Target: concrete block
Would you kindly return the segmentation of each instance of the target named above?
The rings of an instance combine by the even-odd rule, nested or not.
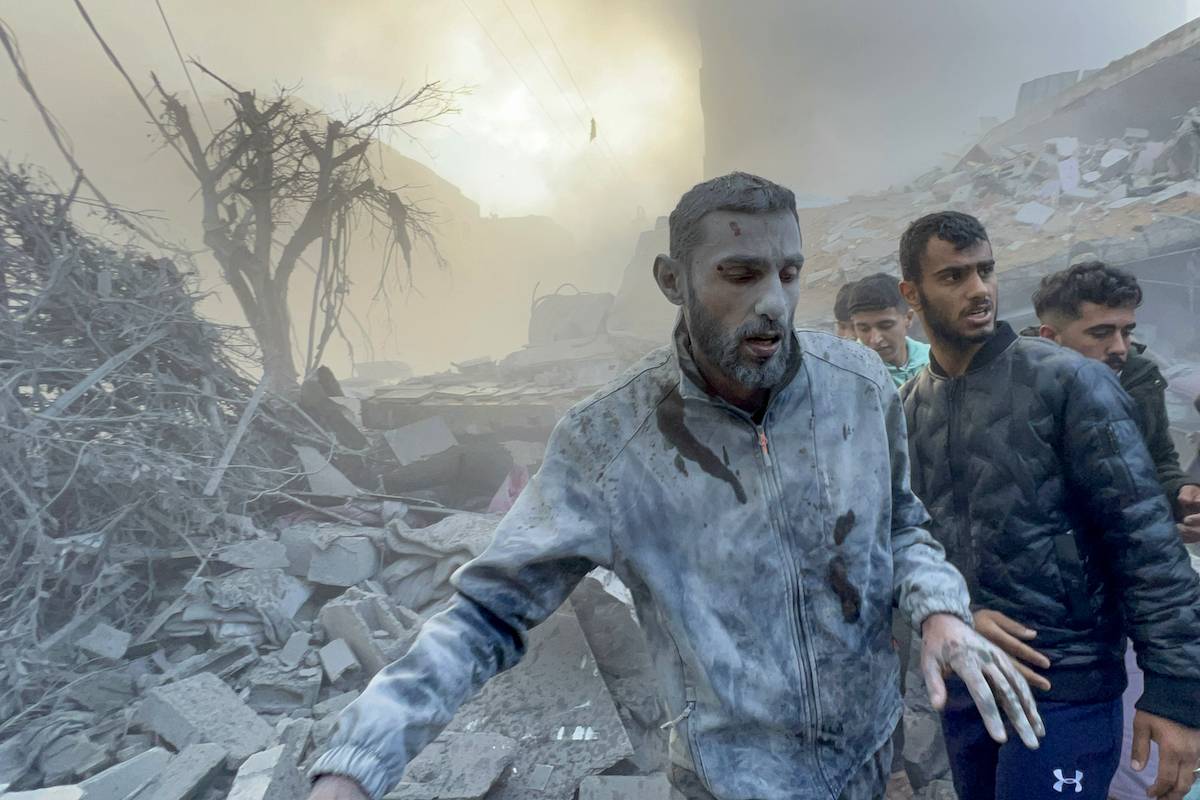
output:
[[[322,647],[319,652],[322,665],[330,682],[334,683],[347,672],[362,667],[345,640],[337,639]]]
[[[112,767],[80,783],[79,788],[83,790],[83,800],[124,800],[132,794],[154,783],[172,760],[171,754],[163,748],[154,748],[144,752],[130,760]]]
[[[297,631],[291,635],[277,655],[283,665],[288,668],[294,668],[300,664],[309,650],[310,642],[310,637],[308,633],[301,631]]]
[[[404,653],[418,632],[421,620],[414,612],[394,604],[384,595],[351,588],[338,598],[326,604],[319,613],[319,620],[330,639],[343,639],[366,670],[368,676],[372,676]]]
[[[190,800],[205,791],[213,778],[222,770],[229,753],[221,745],[202,743],[186,747],[173,758],[156,782],[144,795],[139,795],[138,800]]]
[[[253,754],[239,768],[226,800],[295,800],[306,796],[308,788],[296,762],[288,759],[284,745],[278,745],[267,750]]]
[[[671,800],[671,787],[665,774],[657,773],[645,776],[591,776],[584,778],[579,787],[579,800]]]
[[[321,670],[307,668],[299,670],[289,669],[271,661],[264,660],[248,671],[245,678],[247,689],[245,703],[255,711],[264,714],[287,714],[299,708],[310,708],[317,702],[322,682]]]
[[[88,634],[77,641],[77,646],[85,651],[108,661],[114,662],[119,660],[124,656],[132,638],[131,634],[121,631],[103,623],[98,623]]]
[[[243,702],[226,683],[210,673],[200,673],[185,680],[164,685],[150,690],[137,713],[137,719],[146,728],[156,733],[179,750],[193,744],[210,743],[221,745],[228,751],[230,760],[236,764],[269,745],[273,739],[272,728]]]

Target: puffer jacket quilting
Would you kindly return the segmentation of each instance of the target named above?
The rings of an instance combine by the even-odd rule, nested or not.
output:
[[[701,390],[682,330],[674,347],[655,351],[621,379],[572,411],[556,426],[542,468],[501,524],[488,551],[456,573],[453,607],[428,621],[408,654],[379,674],[343,715],[337,736],[313,771],[354,776],[377,799],[399,778],[406,763],[448,723],[458,707],[490,676],[518,662],[526,631],[552,613],[593,565],[611,567],[629,587],[649,643],[664,705],[675,719],[671,759],[697,773],[720,800],[836,798],[849,776],[889,739],[899,715],[898,668],[889,633],[893,603],[916,625],[935,611],[970,618],[964,583],[924,528],[929,518],[909,489],[903,412],[890,378],[875,354],[827,334],[800,332],[798,365],[790,382],[773,397],[762,424]]]
[[[1133,418],[1133,405],[1109,367],[1046,340],[1018,337],[1004,323],[962,376],[948,379],[935,363],[902,389],[912,451],[914,491],[924,500],[933,518],[931,530],[968,581],[974,606],[995,609],[1039,631],[1034,646],[1051,660],[1051,691],[1038,696],[1066,702],[1097,701],[1119,696],[1124,687],[1124,635],[1133,639],[1147,683],[1139,708],[1194,726],[1200,726],[1200,582],[1192,571],[1140,431]]]

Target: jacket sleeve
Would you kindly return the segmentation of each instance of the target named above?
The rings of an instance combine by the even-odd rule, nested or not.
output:
[[[1100,554],[1115,583],[1123,609],[1126,627],[1145,675],[1145,688],[1137,708],[1200,729],[1200,580],[1190,566],[1140,430],[1134,420],[1133,403],[1106,365],[1089,360],[1079,366],[1066,385],[1067,393],[1064,409],[1064,461],[1073,494],[1086,504],[1100,540]]]
[[[449,608],[427,620],[407,653],[375,676],[362,694],[339,716],[337,733],[309,774],[314,778],[326,773],[347,776],[357,781],[374,800],[381,798],[399,781],[408,763],[444,729],[462,704],[473,696],[489,678],[515,665],[524,655],[527,631],[546,619],[562,604],[582,577],[595,566],[612,564],[607,512],[597,476],[586,473],[583,466],[597,460],[585,452],[569,416],[560,422],[550,440],[542,466],[500,524],[489,547],[451,577],[456,593]]]
[[[946,560],[944,550],[928,531],[930,518],[923,504],[911,490],[907,426],[901,398],[889,380],[881,384],[891,465],[892,536],[894,600],[901,612],[918,632],[927,616],[937,613],[951,613],[973,626],[969,595],[965,581],[957,569]],[[910,392],[914,386],[911,380],[905,390]]]
[[[1182,518],[1183,512],[1178,500],[1180,488],[1192,482],[1186,476],[1180,465],[1180,459],[1170,435],[1164,392],[1165,384],[1159,383],[1150,391],[1143,393],[1144,434],[1146,443],[1156,469],[1158,480],[1171,504],[1175,519]]]

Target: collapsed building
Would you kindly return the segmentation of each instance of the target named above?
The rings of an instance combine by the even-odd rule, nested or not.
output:
[[[196,316],[184,280],[171,264],[80,243],[66,253],[45,230],[70,230],[54,204],[40,206],[45,229],[29,230],[22,257],[39,291],[3,306],[5,336],[27,336],[26,320],[43,319],[56,334],[54,349],[28,340],[21,357],[0,361],[2,416],[13,446],[1,461],[0,511],[24,535],[0,578],[6,598],[24,598],[1,618],[0,791],[13,800],[267,800],[304,795],[303,772],[333,733],[336,716],[451,597],[450,574],[486,546],[499,520],[537,468],[553,426],[564,412],[667,337],[675,312],[653,285],[649,265],[668,246],[665,218],[641,236],[617,294],[560,289],[532,303],[527,345],[503,358],[460,361],[443,373],[412,377],[401,364],[376,364],[340,379],[320,369],[292,400],[261,397],[235,360],[221,356],[221,332]],[[896,244],[907,222],[927,211],[952,207],[979,215],[989,228],[1001,275],[1001,314],[1018,326],[1030,321],[1029,296],[1041,277],[1084,258],[1099,258],[1137,273],[1147,294],[1139,335],[1165,363],[1180,452],[1195,452],[1200,420],[1189,407],[1200,386],[1200,118],[1196,59],[1200,27],[1192,24],[1026,108],[988,134],[952,168],[934,169],[901,188],[799,212],[807,249],[799,324],[827,328],[837,287],[874,271],[897,273]],[[567,605],[532,633],[526,660],[488,685],[412,765],[389,798],[666,798],[664,719],[644,643],[627,592],[609,572],[597,571],[584,580]],[[63,493],[74,493],[75,517],[60,513]]]

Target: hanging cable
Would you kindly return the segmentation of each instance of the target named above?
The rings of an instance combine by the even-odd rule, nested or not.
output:
[[[160,0],[155,0],[157,6],[175,51],[198,107],[211,133],[215,134],[215,130],[201,100],[185,60],[183,57],[171,27]]]

